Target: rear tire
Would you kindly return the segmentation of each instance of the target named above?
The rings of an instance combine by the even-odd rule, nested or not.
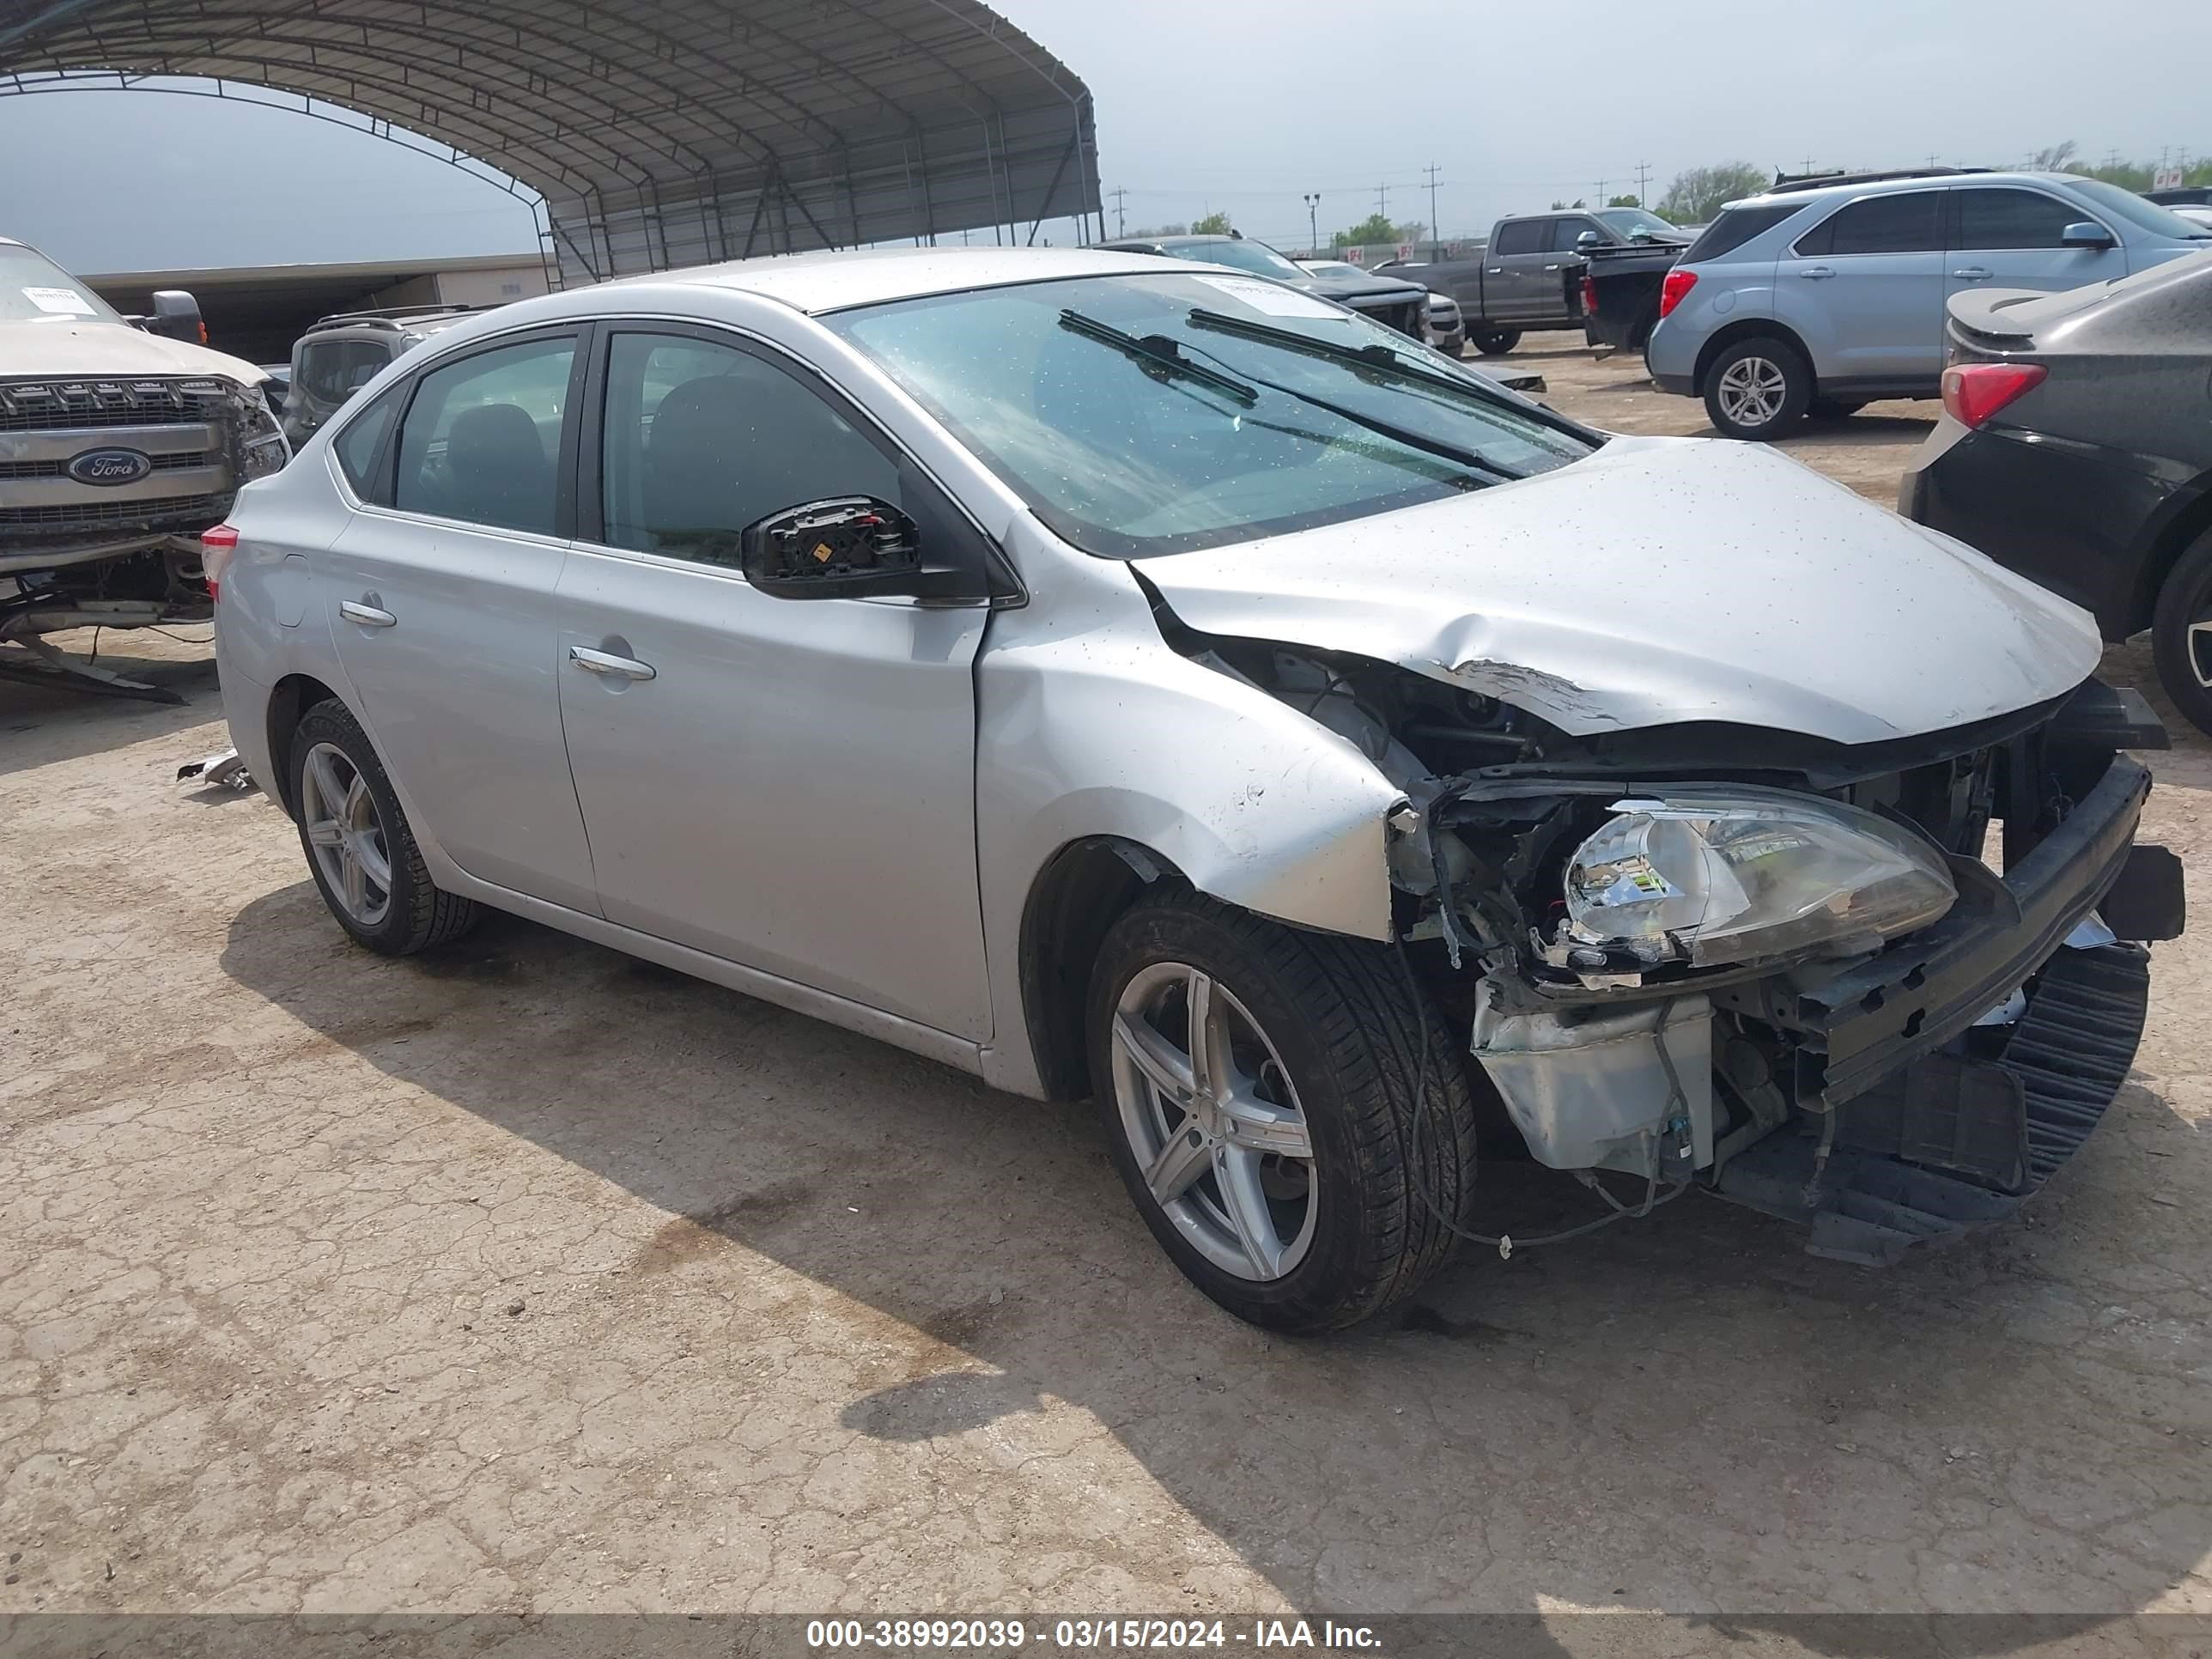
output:
[[[1468,339],[1481,355],[1495,356],[1507,354],[1519,343],[1522,333],[1517,329],[1497,327],[1485,327],[1470,330]]]
[[[1723,436],[1747,441],[1766,441],[1784,434],[1802,419],[1812,400],[1814,380],[1809,366],[1794,346],[1776,337],[1753,337],[1736,341],[1721,351],[1707,368],[1703,388],[1703,399],[1711,424]]]
[[[2207,532],[2183,552],[2161,586],[2155,605],[2152,628],[2154,661],[2164,691],[2183,715],[2201,731],[2212,734],[2212,532]]]
[[[1186,891],[1145,898],[1114,922],[1096,959],[1087,1013],[1091,1079],[1115,1164],[1154,1238],[1201,1291],[1237,1317],[1273,1330],[1314,1334],[1355,1324],[1409,1297],[1448,1256],[1455,1238],[1416,1194],[1410,1168],[1414,1115],[1421,1116],[1419,1182],[1437,1212],[1464,1225],[1475,1170],[1475,1127],[1467,1073],[1438,1010],[1416,997],[1401,964],[1386,947],[1291,929]],[[1189,1057],[1202,1046],[1207,1056],[1200,1087]],[[1200,1009],[1205,1042],[1193,1044],[1194,1006]],[[1416,1100],[1425,1037],[1427,1093]]]
[[[313,878],[331,914],[355,941],[380,954],[404,957],[459,937],[473,926],[480,914],[474,902],[436,888],[385,770],[361,726],[342,701],[329,699],[311,708],[300,720],[290,745],[291,799],[296,805],[301,843]]]

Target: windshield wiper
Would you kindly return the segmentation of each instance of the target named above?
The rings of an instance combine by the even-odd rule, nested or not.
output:
[[[1472,449],[1430,436],[1411,428],[1358,410],[1333,400],[1255,375],[1249,377],[1258,385],[1410,447],[1447,459],[1504,481],[1516,481],[1530,475],[1507,467]]]
[[[1374,343],[1358,347],[1317,338],[1297,331],[1255,322],[1198,307],[1189,313],[1188,321],[1194,326],[1268,342],[1331,361],[1344,362],[1430,385],[1486,403],[1497,401],[1486,388],[1444,371],[1433,370],[1410,361],[1388,345]]]
[[[1060,326],[1119,349],[1164,372],[1208,386],[1248,405],[1256,403],[1258,393],[1254,386],[1184,357],[1180,344],[1163,334],[1139,337],[1070,308],[1060,311]]]

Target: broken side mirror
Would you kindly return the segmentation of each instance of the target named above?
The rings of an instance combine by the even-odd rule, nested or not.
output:
[[[157,290],[151,295],[152,312],[143,326],[149,333],[195,344],[206,344],[207,332],[197,300],[190,292],[183,290]]]
[[[739,552],[742,572],[755,587],[773,597],[794,599],[872,597],[957,598],[958,571],[925,565],[918,527],[913,519],[894,505],[867,495],[817,500],[764,517],[741,532]]]

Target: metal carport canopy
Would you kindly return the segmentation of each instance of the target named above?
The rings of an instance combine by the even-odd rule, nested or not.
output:
[[[975,0],[626,0],[617,6],[543,0],[0,0],[0,94],[197,76],[224,90],[258,86],[298,96],[310,112],[355,112],[380,137],[417,136],[503,173],[543,198],[541,228],[557,281],[568,283],[763,253],[906,240],[991,226],[1033,240],[1041,221],[1097,214],[1100,204],[1091,97],[1081,81],[1037,44]]]

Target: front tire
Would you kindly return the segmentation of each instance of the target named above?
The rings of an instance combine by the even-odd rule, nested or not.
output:
[[[1485,327],[1470,330],[1468,337],[1480,355],[1492,356],[1506,355],[1518,343],[1522,337],[1522,331],[1516,329],[1498,327]]]
[[[290,747],[291,785],[301,845],[315,884],[335,918],[356,942],[381,954],[404,957],[459,937],[474,925],[479,911],[473,902],[436,888],[385,770],[359,723],[342,702],[332,698],[313,707],[300,720]]]
[[[1711,423],[1723,437],[1762,442],[1780,436],[1802,419],[1813,398],[1814,379],[1809,365],[1794,347],[1777,337],[1753,337],[1731,343],[1714,359],[1705,374],[1703,397]]]
[[[1300,1334],[1334,1330],[1370,1317],[1411,1295],[1447,1256],[1455,1240],[1436,1212],[1463,1225],[1475,1170],[1474,1127],[1468,1078],[1437,1010],[1423,1004],[1388,949],[1288,928],[1195,895],[1175,893],[1143,899],[1110,927],[1096,963],[1087,1016],[1091,1075],[1115,1163],[1155,1239],[1199,1288],[1233,1315],[1266,1328]],[[1420,1119],[1419,1166],[1413,1168],[1413,1127]],[[1426,1097],[1417,1097],[1426,1039]]]
[[[2154,657],[2163,690],[2182,714],[2201,731],[2212,734],[2212,532],[2206,532],[2185,550],[2160,586],[2152,624]]]

